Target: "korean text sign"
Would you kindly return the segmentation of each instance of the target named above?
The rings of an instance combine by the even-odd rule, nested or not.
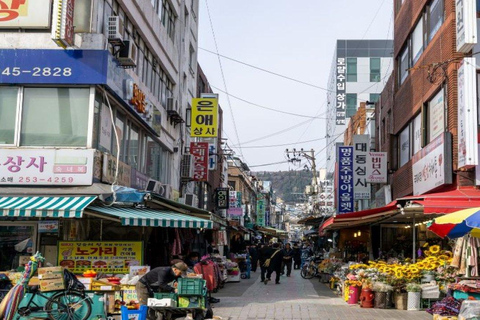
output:
[[[370,136],[368,135],[353,135],[354,155],[354,199],[371,199],[371,187],[367,180],[367,155],[369,150]]]
[[[91,185],[93,177],[93,169],[94,149],[81,150],[61,149],[2,149],[0,152],[0,185]]]
[[[118,274],[129,274],[129,266],[139,266],[143,265],[143,245],[141,241],[119,242],[97,241],[60,241],[58,245],[58,262],[60,266],[65,267],[74,273],[80,273],[92,269],[98,272]]]
[[[243,215],[242,202],[242,197],[241,192],[234,191],[230,191],[229,194],[229,203],[228,214],[232,216],[241,216]]]
[[[216,205],[218,209],[228,209],[229,207],[229,189],[227,188],[217,188],[216,191]]]
[[[191,137],[217,137],[218,133],[218,99],[210,98],[193,98],[192,101],[191,124]]]
[[[257,218],[256,222],[258,226],[265,226],[265,201],[264,197],[260,195],[260,196],[257,197]]]
[[[338,205],[337,210],[339,214],[343,213],[354,212],[354,193],[353,160],[353,147],[349,146],[339,146],[338,149],[339,160],[338,171],[338,193],[337,191],[338,199],[337,203]]]
[[[47,29],[50,25],[50,16],[51,0],[0,0],[0,29],[9,28],[32,28]]]
[[[337,68],[336,75],[336,124],[341,125],[345,124],[346,112],[346,65],[344,57],[337,57],[336,68]]]
[[[369,152],[367,159],[367,182],[374,183],[387,183],[387,152]]]
[[[209,144],[205,142],[191,142],[190,147],[190,152],[194,157],[194,172],[193,181],[208,181],[208,168],[209,148]]]

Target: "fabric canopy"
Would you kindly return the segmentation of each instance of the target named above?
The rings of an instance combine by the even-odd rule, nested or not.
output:
[[[81,218],[84,210],[89,204],[97,198],[96,196],[89,196],[87,197],[0,197],[0,209],[2,213],[2,216],[13,217],[40,217],[67,218]]]
[[[416,196],[410,196],[398,199],[396,201],[406,200],[423,206],[423,214],[446,214],[473,207],[480,207],[480,191],[474,188],[464,187],[464,188]]]
[[[179,213],[160,210],[156,210],[147,208],[119,207],[107,207],[91,206],[87,210],[120,218],[122,225],[127,226],[137,226],[160,227],[185,228],[201,228],[212,229],[213,225],[212,221],[207,220]]]

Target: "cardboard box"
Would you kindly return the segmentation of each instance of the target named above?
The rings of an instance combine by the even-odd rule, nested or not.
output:
[[[85,277],[77,277],[78,280],[85,286],[85,290],[90,291],[92,288],[93,278]]]
[[[63,279],[64,275],[63,271],[63,267],[46,267],[42,268],[38,268],[38,277],[40,280],[51,279]]]
[[[153,298],[148,298],[147,303],[148,307],[176,307],[177,305],[176,301],[170,298],[157,299]]]
[[[65,289],[64,280],[63,278],[59,279],[44,279],[40,280],[40,290],[44,292],[52,291],[63,290]]]

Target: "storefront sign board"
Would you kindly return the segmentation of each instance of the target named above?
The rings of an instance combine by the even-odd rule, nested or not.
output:
[[[143,265],[143,245],[141,241],[121,241],[117,242],[101,241],[60,241],[58,251],[59,252],[58,261],[59,265],[67,268],[74,273],[80,273],[92,269],[98,272],[117,274],[129,274],[131,266],[139,266]]]
[[[217,209],[228,209],[229,207],[229,189],[227,188],[217,188],[216,191],[216,198],[215,196],[216,205]]]
[[[193,181],[208,181],[208,161],[209,153],[208,149],[210,144],[203,142],[191,142],[190,147],[190,152],[194,157],[194,172]]]
[[[471,51],[471,50],[477,42],[477,31],[476,0],[455,0],[456,14],[456,46],[458,52],[467,53]]]
[[[52,24],[52,32],[51,36],[53,41],[58,45],[63,48],[70,47],[74,45],[74,14],[75,0],[54,0],[53,10],[52,17],[53,15]]]
[[[372,183],[387,183],[387,152],[369,152],[367,158],[367,174],[366,181]]]
[[[431,124],[429,134],[430,141],[432,141],[437,137],[442,134],[445,130],[445,112],[444,93],[444,89],[441,89],[433,98],[429,103],[428,106],[429,123]]]
[[[218,137],[218,99],[212,98],[192,98],[191,121],[191,137]]]
[[[260,196],[257,197],[257,209],[256,207],[257,214],[256,225],[264,227],[265,225],[265,201],[264,197],[260,195]]]
[[[353,167],[354,173],[354,199],[371,199],[371,185],[367,181],[367,163],[368,153],[370,150],[370,135],[353,135],[354,159]]]
[[[91,185],[93,177],[93,167],[94,149],[79,150],[69,149],[0,149],[0,185]]]
[[[102,182],[111,183],[115,182],[115,176],[117,172],[117,165],[118,167],[118,175],[116,180],[118,185],[122,186],[131,187],[131,166],[128,165],[122,162],[117,162],[117,158],[109,154],[103,154],[102,178]]]
[[[338,149],[338,172],[337,176],[338,186],[337,197],[338,195],[337,204],[337,211],[339,214],[346,213],[354,211],[354,197],[353,192],[354,192],[353,163],[353,146],[339,146]]]
[[[0,49],[0,83],[7,84],[86,84],[90,85],[97,84],[107,84],[108,51],[104,50],[52,50],[18,49]]]
[[[58,233],[59,229],[59,224],[58,220],[47,220],[45,221],[39,221],[38,224],[38,232],[41,233]]]
[[[336,66],[336,125],[345,125],[346,121],[346,70],[347,70],[345,57],[337,57]]]
[[[2,0],[0,7],[0,29],[12,28],[17,29],[17,28],[26,29],[32,28],[39,29],[47,29],[50,25],[50,16],[51,0]]]
[[[470,168],[478,164],[478,141],[477,136],[478,128],[477,115],[476,70],[476,58],[464,58],[458,70],[458,128],[458,168]]]
[[[440,186],[452,183],[452,163],[451,140],[451,134],[447,132],[438,137],[419,152],[413,156],[412,161],[413,185],[413,194],[418,195],[423,194]]]

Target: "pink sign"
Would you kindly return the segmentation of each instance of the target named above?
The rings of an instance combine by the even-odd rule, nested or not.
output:
[[[190,147],[190,152],[194,157],[194,172],[193,181],[208,181],[208,168],[209,148],[209,144],[205,142],[191,142]]]

